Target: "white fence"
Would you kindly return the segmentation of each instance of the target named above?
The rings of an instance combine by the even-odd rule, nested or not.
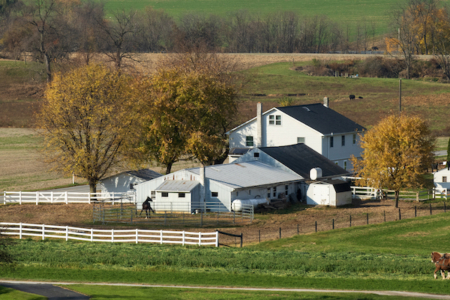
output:
[[[218,248],[219,240],[219,232],[213,232],[207,233],[197,232],[154,230],[142,230],[138,229],[120,230],[108,230],[80,228],[76,227],[18,223],[10,223],[0,222],[0,232],[5,235],[17,236],[21,239],[24,237],[39,237],[43,240],[46,238],[56,238],[68,240],[74,240],[96,242],[107,242],[148,243],[169,244],[192,245],[197,245],[201,246],[208,245],[212,245]]]
[[[351,186],[352,192],[352,197],[355,199],[376,199],[381,196],[381,191],[377,189],[370,187],[365,187]]]
[[[63,203],[67,204],[72,203],[90,203],[94,200],[99,200],[97,201],[116,203],[126,199],[127,202],[135,203],[135,195],[126,193],[87,193],[63,192],[53,192],[51,191],[47,192],[43,191],[31,192],[21,192],[23,191],[11,192],[5,191],[3,194],[3,204],[10,203],[34,203],[37,205],[40,203]]]

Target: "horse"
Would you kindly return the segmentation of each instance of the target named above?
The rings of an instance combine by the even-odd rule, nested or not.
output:
[[[145,210],[146,214],[146,219],[149,218],[150,212],[148,211],[153,211],[151,212],[155,213],[150,204],[151,201],[152,203],[152,199],[149,197],[147,197],[145,201],[142,204],[142,209],[140,215],[141,216],[143,211]]]
[[[436,271],[440,271],[442,278],[442,279],[446,279],[445,276],[445,271],[448,271],[447,279],[450,279],[450,254],[446,253],[442,254],[438,252],[432,252],[431,255],[431,261],[435,264],[436,268],[434,272],[434,278],[437,279]]]

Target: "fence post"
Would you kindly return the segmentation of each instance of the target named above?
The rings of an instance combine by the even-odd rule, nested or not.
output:
[[[39,201],[39,192],[36,192],[36,205],[38,205]]]
[[[6,191],[4,191],[3,195],[4,193],[3,198],[3,204],[6,205]]]
[[[68,193],[66,190],[65,195],[65,203],[68,204]]]
[[[22,223],[20,223],[19,236],[20,239],[22,239]]]
[[[281,228],[279,228],[279,239],[281,239]]]
[[[335,227],[335,221],[336,220],[332,219],[332,228],[334,231]]]
[[[91,242],[93,242],[93,228],[91,228]]]
[[[111,232],[112,243],[114,243],[114,229],[112,229]]]
[[[243,245],[243,233],[241,233],[241,237],[240,246],[242,249]]]
[[[138,236],[138,229],[136,229],[136,244],[138,244],[139,239],[138,238],[139,234]]]
[[[19,202],[21,206],[22,204],[22,191],[19,191]]]
[[[430,202],[430,215],[432,215],[432,207]]]
[[[351,220],[351,215],[349,216],[350,224],[350,228],[351,226],[352,222],[351,224],[352,218]]]
[[[367,226],[369,223],[369,214],[368,213],[366,214],[367,220]]]
[[[219,233],[220,232],[216,231],[216,247],[219,247]]]
[[[183,231],[182,234],[182,244],[184,247],[185,243],[185,231]]]
[[[401,220],[401,209],[399,207],[399,220]]]
[[[297,224],[297,235],[299,235],[299,224]]]
[[[88,203],[91,204],[91,194],[89,191],[88,196]]]
[[[260,244],[261,240],[260,229],[258,232],[258,238]]]
[[[51,198],[51,203],[53,203],[53,191],[51,191],[51,196],[50,194]]]
[[[446,213],[446,202],[444,200],[444,213]]]
[[[42,240],[46,239],[45,238],[45,225],[42,225]]]
[[[315,221],[315,232],[317,232],[317,221]]]
[[[199,246],[201,246],[201,240],[202,236],[200,231],[199,234],[199,238],[198,236],[199,242]]]
[[[416,201],[419,202],[419,192],[416,192]]]
[[[417,207],[415,205],[415,217],[417,217]]]
[[[384,222],[386,222],[386,214],[384,210]]]
[[[163,230],[160,230],[160,244],[163,244]]]
[[[233,224],[235,224],[235,211],[233,211]]]
[[[68,241],[68,235],[69,233],[68,226],[66,226],[66,241]]]

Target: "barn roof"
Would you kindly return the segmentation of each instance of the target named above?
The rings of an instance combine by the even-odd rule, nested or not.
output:
[[[306,145],[301,143],[295,145],[275,147],[261,147],[257,149],[265,153],[297,174],[307,179],[310,179],[310,170],[317,167],[321,168],[323,177],[335,176],[347,174],[350,172],[335,164],[335,163]]]
[[[155,191],[162,192],[191,192],[196,186],[200,184],[198,181],[177,180],[166,180],[160,185],[155,189]]]
[[[254,161],[255,162],[236,163],[217,165],[205,167],[205,176],[207,179],[211,179],[224,185],[235,189],[239,189],[260,186],[264,186],[303,180],[303,177],[275,168],[274,167],[260,162]],[[200,174],[200,168],[193,168],[187,170],[198,175]]]
[[[163,175],[159,173],[149,169],[142,169],[140,170],[134,170],[126,171],[110,176],[106,178],[102,179],[103,180],[117,176],[125,174],[142,179],[146,181],[154,179],[159,177]]]

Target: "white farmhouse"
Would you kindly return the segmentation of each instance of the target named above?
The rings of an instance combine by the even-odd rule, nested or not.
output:
[[[361,151],[358,133],[362,133],[365,128],[328,107],[328,97],[323,105],[319,103],[313,104],[273,108],[263,113],[261,103],[258,103],[256,117],[227,132],[229,136],[229,146],[230,150],[229,161],[231,163],[250,149],[256,147],[267,147],[291,145],[299,143],[303,143],[345,169],[352,169],[350,160],[351,154],[360,159]]]
[[[445,168],[434,173],[434,184],[436,191],[436,192],[443,193],[441,192],[447,193],[448,189],[450,189],[450,171],[448,167]]]

